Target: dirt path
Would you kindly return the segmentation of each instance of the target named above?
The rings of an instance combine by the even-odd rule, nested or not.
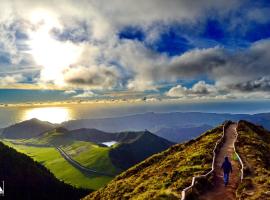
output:
[[[233,145],[235,141],[236,137],[236,124],[231,124],[225,131],[225,142],[222,147],[217,157],[215,164],[214,179],[214,185],[215,185],[212,189],[201,195],[200,200],[234,200],[235,198],[235,192],[237,187],[240,180],[240,166],[238,162],[238,161],[233,159],[234,155],[234,150]],[[221,166],[225,156],[228,156],[230,161],[231,161],[233,169],[233,173],[231,175],[230,173],[230,178],[229,183],[227,187],[224,186],[223,177],[223,172],[221,168]]]

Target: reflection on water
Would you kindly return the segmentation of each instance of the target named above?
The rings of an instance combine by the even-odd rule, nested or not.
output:
[[[103,142],[102,144],[106,145],[106,146],[110,147],[118,142],[114,141],[111,141],[109,142]]]
[[[26,110],[25,111],[22,117],[24,121],[25,120],[32,119],[32,118],[36,118],[43,121],[47,121],[53,123],[59,123],[72,119],[70,109],[66,107],[42,107],[40,108],[30,108]]]
[[[194,102],[186,103],[188,102],[168,103],[164,102],[154,103],[117,103],[113,104],[108,103],[86,104],[61,105],[53,106],[36,106],[14,107],[0,107],[0,128],[35,117],[41,120],[45,120],[56,123],[59,123],[66,120],[77,119],[102,118],[107,117],[114,117],[118,116],[131,115],[139,113],[152,112],[170,112],[183,111],[181,112],[189,111],[203,112],[234,113],[247,113],[270,112],[270,100],[264,101],[243,101],[239,102],[235,101],[225,102]]]

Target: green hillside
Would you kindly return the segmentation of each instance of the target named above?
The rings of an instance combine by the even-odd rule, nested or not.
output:
[[[90,142],[76,141],[69,145],[64,145],[62,148],[65,152],[75,160],[85,167],[110,174],[116,174],[120,172],[120,168],[119,170],[116,166],[114,166],[109,156],[109,151],[110,153],[111,148],[98,145]]]
[[[15,145],[10,142],[4,142],[4,143],[29,156],[46,167],[48,169],[59,179],[74,186],[79,187],[91,189],[95,190],[103,186],[110,181],[112,177],[98,175],[94,175],[90,176],[83,173],[79,170],[74,167],[67,162],[54,147],[39,147],[24,145]],[[94,162],[92,166],[96,167]]]
[[[132,166],[133,166],[141,161],[158,152],[164,151],[174,144],[174,143],[170,142],[151,133],[147,131],[143,131],[145,132],[140,132],[136,133],[128,132],[117,134],[120,141],[124,142],[120,143],[110,150],[109,155],[114,165],[123,170],[125,170]],[[132,136],[136,134],[136,137]]]
[[[43,166],[29,157],[7,146],[0,142],[0,174],[1,180],[5,180],[5,199],[78,199],[88,193],[90,191],[75,188],[60,181],[47,169]]]
[[[241,199],[250,200],[265,200],[270,199],[270,144],[270,133],[261,126],[257,126],[245,121],[240,121],[238,127],[238,142],[236,143],[236,147],[244,163],[244,177],[243,181],[240,185],[237,192],[237,198]]]
[[[173,144],[148,132],[131,132],[115,133],[115,134],[100,132],[98,130],[88,129],[82,129],[70,131],[64,128],[58,127],[34,137],[23,139],[8,139],[2,138],[3,142],[19,151],[28,155],[45,166],[59,179],[74,186],[96,190],[102,187],[112,180],[113,177],[129,167],[158,152],[160,152],[166,149]],[[72,164],[62,156],[56,148],[59,147],[72,159],[78,163],[83,167],[97,172],[89,173],[77,166]],[[98,144],[93,142],[87,141],[88,139],[101,141],[105,138],[107,142],[110,139],[115,139],[121,142],[111,147],[108,147],[102,144]],[[97,135],[101,133],[101,137]]]
[[[222,125],[205,133],[196,139],[183,144],[177,144],[165,151],[154,155],[124,172],[118,176],[116,178],[103,188],[89,195],[84,199],[104,199],[108,200],[143,199],[179,199],[181,196],[181,191],[191,183],[192,176],[206,173],[211,169],[212,157],[212,152],[215,144],[222,135]]]

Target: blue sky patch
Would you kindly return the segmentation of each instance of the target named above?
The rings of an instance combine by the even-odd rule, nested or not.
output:
[[[120,39],[125,39],[134,40],[143,41],[145,39],[145,35],[143,31],[138,27],[134,26],[128,26],[124,28],[119,33],[118,35]]]

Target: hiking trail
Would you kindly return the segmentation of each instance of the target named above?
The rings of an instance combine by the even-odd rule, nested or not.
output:
[[[237,135],[236,130],[237,124],[235,123],[230,125],[226,128],[224,138],[225,136],[225,141],[219,152],[216,157],[216,160],[214,166],[214,180],[213,178],[214,184],[213,182],[214,187],[209,190],[204,192],[200,197],[199,200],[232,200],[236,199],[235,193],[239,183],[240,183],[240,165],[237,159],[235,159],[234,144]],[[223,171],[221,168],[225,156],[228,156],[233,168],[233,172],[234,173],[230,174],[230,178],[228,186],[224,187],[223,176]]]

